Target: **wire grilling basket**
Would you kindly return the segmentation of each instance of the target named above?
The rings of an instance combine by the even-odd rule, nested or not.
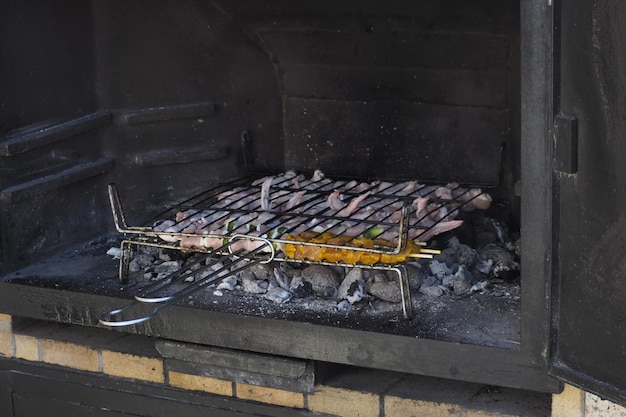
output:
[[[121,246],[119,278],[122,283],[128,282],[129,266],[133,246],[147,246],[203,253],[202,269],[209,271],[181,290],[167,293],[191,271],[179,271],[143,288],[131,304],[105,314],[99,322],[108,326],[125,326],[147,321],[167,306],[208,285],[260,262],[282,261],[298,263],[336,265],[392,271],[398,276],[404,318],[412,317],[411,298],[406,270],[403,263],[412,259],[431,258],[439,252],[426,248],[426,241],[435,235],[458,227],[463,221],[455,219],[460,210],[486,209],[492,199],[478,188],[466,188],[453,183],[445,186],[420,184],[416,181],[390,182],[385,181],[361,182],[352,179],[330,180],[317,170],[310,178],[290,172],[266,177],[245,177],[214,187],[170,208],[142,226],[128,226],[116,186],[111,184],[108,191],[116,229],[126,237]],[[137,303],[157,305],[151,313],[131,318],[123,318]],[[224,267],[213,271],[209,265],[219,265]]]

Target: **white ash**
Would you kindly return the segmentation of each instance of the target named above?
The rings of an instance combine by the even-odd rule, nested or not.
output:
[[[339,286],[337,293],[337,297],[342,300],[347,300],[351,305],[361,300],[365,296],[363,274],[363,269],[359,268],[351,268]]]
[[[245,292],[253,294],[263,294],[267,292],[269,284],[269,282],[262,279],[257,279],[255,274],[251,268],[239,272],[238,275],[241,282],[242,287]]]
[[[271,301],[278,303],[284,303],[290,300],[292,296],[290,292],[280,287],[274,287],[267,291],[263,296],[265,298]]]
[[[222,279],[222,281],[218,284],[216,288],[219,290],[227,290],[232,291],[236,289],[238,281],[236,277],[232,275]]]
[[[270,280],[270,287],[277,286],[281,288],[286,291],[290,290],[291,281],[292,277],[288,275],[284,272],[282,268],[278,267],[279,268],[274,268],[274,276],[275,280]]]
[[[353,309],[352,304],[347,300],[341,300],[337,305],[337,311],[344,313],[348,313],[352,311]]]
[[[440,280],[442,280],[447,276],[451,275],[452,271],[445,262],[441,262],[435,258],[433,261],[429,262],[429,268],[433,276],[434,276]]]
[[[419,292],[427,296],[432,297],[439,297],[443,295],[444,291],[440,286],[436,285],[430,285],[432,286],[420,287]]]
[[[456,273],[454,274],[453,279],[452,287],[455,295],[459,296],[465,294],[469,292],[472,286],[472,282],[474,279],[473,275],[470,273],[465,265],[460,265]]]
[[[111,248],[107,250],[106,255],[111,256],[115,259],[120,259],[121,257],[121,249],[118,247],[111,247]]]

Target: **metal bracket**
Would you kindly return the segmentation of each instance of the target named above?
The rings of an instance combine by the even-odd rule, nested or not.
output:
[[[578,123],[576,118],[572,116],[563,114],[557,114],[554,119],[554,132],[553,136],[554,144],[554,170],[568,174],[575,174],[578,170]]]

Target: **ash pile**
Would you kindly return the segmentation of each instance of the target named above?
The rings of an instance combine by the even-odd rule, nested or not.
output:
[[[257,299],[279,306],[295,308],[332,308],[341,313],[364,312],[397,311],[397,305],[402,302],[398,275],[392,271],[338,265],[334,266],[273,261],[267,264],[256,264],[233,275],[223,272],[224,278],[206,286],[201,292],[209,292],[214,299],[229,296]],[[477,293],[503,296],[502,283],[506,283],[508,287],[518,285],[520,273],[519,256],[519,241],[515,241],[503,223],[485,215],[468,213],[462,228],[436,237],[430,244],[440,248],[442,252],[431,259],[421,259],[405,263],[413,300],[465,298]],[[131,277],[137,281],[148,283],[152,281],[166,279],[171,274],[188,268],[200,255],[195,253],[144,246],[138,246],[130,265]],[[189,269],[185,281],[189,283],[202,278]]]

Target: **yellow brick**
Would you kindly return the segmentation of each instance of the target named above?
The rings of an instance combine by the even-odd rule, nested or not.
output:
[[[502,413],[496,412],[498,413],[492,413],[484,411],[471,410],[467,410],[465,416],[463,417],[524,417],[524,414],[520,414],[516,413],[514,414]]]
[[[626,408],[599,397],[586,391],[584,403],[585,411],[584,417],[626,417]]]
[[[171,386],[184,389],[202,391],[224,396],[233,396],[232,382],[213,378],[186,374],[172,371],[169,371],[168,375],[169,383]]]
[[[238,398],[277,405],[282,406],[296,408],[304,408],[304,394],[266,387],[245,384],[241,383],[236,383],[236,395]]]
[[[32,361],[39,361],[39,351],[38,340],[36,337],[18,334],[14,334],[15,352],[15,357],[21,359]]]
[[[584,392],[577,388],[566,384],[562,393],[553,395],[552,398],[552,408],[551,417],[578,417],[583,415],[584,403]]]
[[[497,414],[493,414],[486,412],[479,411],[467,410],[466,413],[465,417],[510,417],[507,415]]]
[[[95,349],[85,346],[69,343],[51,340],[40,340],[42,361],[47,363],[59,365],[71,368],[95,372],[99,372],[98,353]]]
[[[322,386],[316,386],[315,393],[308,396],[308,406],[309,410],[316,412],[332,414],[343,417],[378,417],[380,405],[379,402],[379,396],[375,394],[365,393],[338,388]]]
[[[436,417],[461,417],[461,409],[458,405],[452,404],[422,401],[420,400],[408,399],[392,396],[386,396],[384,399],[384,415],[387,417],[417,417],[421,416]]]
[[[0,356],[12,357],[14,353],[13,346],[13,335],[10,333],[4,333],[0,332]]]
[[[0,333],[12,333],[12,316],[10,315],[0,313]]]
[[[125,353],[106,351],[101,351],[102,367],[102,372],[109,375],[126,378],[131,378],[160,383],[164,383],[164,374],[163,361],[159,359]]]

